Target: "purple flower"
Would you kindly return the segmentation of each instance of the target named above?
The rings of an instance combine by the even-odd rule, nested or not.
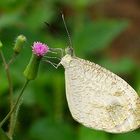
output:
[[[48,51],[49,49],[47,45],[40,42],[34,42],[33,47],[32,45],[32,50],[34,54],[40,57],[44,56]]]

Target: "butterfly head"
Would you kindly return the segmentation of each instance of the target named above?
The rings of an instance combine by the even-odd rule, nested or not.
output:
[[[73,48],[68,46],[65,50],[65,53],[71,56],[73,56],[74,55]]]

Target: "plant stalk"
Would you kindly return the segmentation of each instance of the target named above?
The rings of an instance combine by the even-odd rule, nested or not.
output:
[[[18,104],[19,103],[25,89],[29,82],[29,80],[26,80],[26,81],[23,86],[17,99],[15,103],[10,111],[6,116],[0,123],[0,127],[4,126],[3,125],[11,115],[15,110]]]

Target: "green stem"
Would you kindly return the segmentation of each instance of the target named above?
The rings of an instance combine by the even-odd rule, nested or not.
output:
[[[5,68],[6,74],[8,81],[9,89],[10,103],[10,111],[12,109],[13,103],[13,87],[10,73],[9,64],[7,63],[2,50],[0,52],[3,62]],[[12,116],[11,117],[12,119]]]
[[[16,58],[16,54],[14,53],[9,62],[7,63],[3,53],[1,49],[0,51],[0,54],[2,58],[3,63],[5,68],[6,74],[8,81],[9,89],[9,93],[10,107],[10,111],[12,109],[13,105],[13,87],[10,73],[10,69],[9,68],[10,64],[12,64],[12,63],[15,59]],[[10,120],[9,131],[12,129],[13,124],[14,114],[12,113]]]
[[[1,49],[0,53],[4,64],[7,77],[8,81],[9,88],[10,100],[10,110],[12,108],[13,104],[13,87],[10,73],[9,66],[7,63],[3,53]]]
[[[3,125],[11,115],[15,110],[18,104],[19,103],[25,89],[29,82],[29,80],[26,80],[25,84],[23,86],[17,99],[15,103],[10,111],[2,121],[1,120],[0,127],[4,126]]]
[[[10,119],[9,129],[8,132],[11,137],[12,137],[14,129],[14,124],[16,123],[15,116],[15,111],[11,114]],[[13,96],[13,89],[11,93],[10,91],[11,95],[10,93],[10,111],[12,109],[14,101]],[[14,61],[17,55],[14,53],[8,63],[8,66],[10,66]],[[13,86],[12,85],[12,87],[13,87]]]
[[[1,49],[0,51],[0,54],[2,58],[3,63],[4,63],[5,68],[7,64],[3,53]]]
[[[2,50],[0,50],[0,54],[2,58],[5,69],[7,78],[8,80],[9,89],[10,101],[10,109],[12,109],[13,103],[13,87],[11,77],[9,68],[9,64],[7,64],[7,63]]]
[[[8,65],[12,64],[14,61],[17,55],[18,54],[14,53],[8,63]]]

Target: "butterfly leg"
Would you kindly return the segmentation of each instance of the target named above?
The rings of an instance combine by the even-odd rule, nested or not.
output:
[[[56,52],[60,51],[61,55],[61,59],[64,55],[64,50],[61,48],[49,48],[49,52],[56,53],[55,51],[58,51]]]
[[[55,59],[62,60],[60,58],[51,56],[44,56],[46,58]]]
[[[51,63],[50,64],[57,69],[60,65],[60,63],[57,64],[52,62],[48,60],[43,60],[47,63]]]

